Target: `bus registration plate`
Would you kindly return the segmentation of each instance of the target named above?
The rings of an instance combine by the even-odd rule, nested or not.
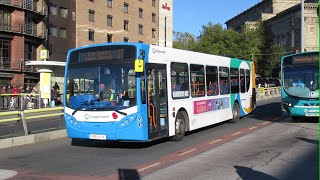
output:
[[[100,134],[90,134],[90,138],[89,136],[90,139],[101,140],[106,140],[106,135]]]

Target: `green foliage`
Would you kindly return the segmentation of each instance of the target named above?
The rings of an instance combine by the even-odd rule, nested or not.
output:
[[[193,50],[196,43],[196,40],[194,35],[187,32],[184,33],[180,32],[173,32],[174,39],[173,44],[173,48],[180,49],[188,50],[192,51]]]
[[[175,48],[199,52],[224,56],[255,61],[257,73],[263,76],[273,76],[278,77],[280,69],[280,58],[284,51],[285,51],[283,47],[273,45],[273,35],[271,29],[263,22],[256,25],[255,28],[243,27],[242,32],[238,32],[232,29],[224,29],[221,24],[214,24],[210,22],[206,25],[203,25],[199,37],[195,38],[194,35],[187,32],[174,32],[174,36],[173,47]]]

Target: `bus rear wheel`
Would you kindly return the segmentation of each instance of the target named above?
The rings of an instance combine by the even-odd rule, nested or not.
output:
[[[229,122],[231,122],[235,123],[240,121],[240,111],[239,104],[236,102],[235,101],[232,112],[233,116],[232,120]]]
[[[170,139],[173,141],[178,141],[182,140],[185,134],[186,122],[186,120],[184,114],[182,112],[178,112],[177,117],[176,115],[175,126],[175,135]]]

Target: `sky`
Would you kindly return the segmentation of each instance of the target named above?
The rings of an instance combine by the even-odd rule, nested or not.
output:
[[[210,21],[214,24],[222,24],[225,29],[226,27],[225,22],[235,16],[248,9],[261,1],[262,0],[195,0],[173,0],[173,30],[179,32],[188,32],[197,36],[199,35],[203,25],[207,25]]]

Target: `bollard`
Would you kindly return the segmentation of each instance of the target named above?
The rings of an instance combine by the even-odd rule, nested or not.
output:
[[[28,131],[26,122],[25,113],[22,111],[19,112],[20,118],[20,120],[17,120],[17,121],[14,134],[17,136],[21,136],[26,135],[24,136],[28,135]]]

